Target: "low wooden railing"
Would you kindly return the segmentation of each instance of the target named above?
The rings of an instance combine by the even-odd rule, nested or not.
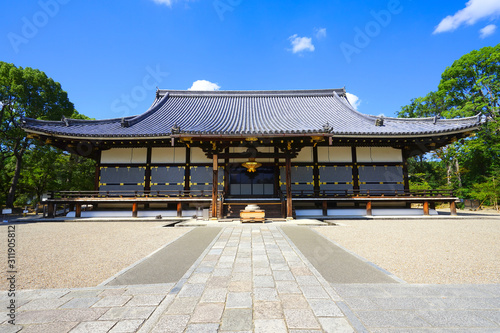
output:
[[[318,192],[311,190],[296,190],[292,191],[292,197],[297,198],[311,198],[318,197],[316,198],[327,197],[350,198],[355,197],[423,197],[429,197],[433,198],[438,197],[453,197],[453,190],[443,189],[437,190],[415,190],[411,191],[399,190],[321,190]]]
[[[141,191],[120,190],[116,191],[104,191],[55,191],[49,192],[48,199],[56,200],[59,199],[86,198],[132,198],[163,197],[167,198],[172,197],[176,198],[189,197],[212,197],[212,191],[206,190],[163,190]]]

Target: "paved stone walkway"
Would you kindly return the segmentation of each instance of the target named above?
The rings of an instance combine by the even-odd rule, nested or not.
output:
[[[186,332],[248,331],[261,332],[285,332],[297,330],[322,330],[336,332],[354,332],[343,314],[333,301],[340,298],[324,279],[314,274],[314,268],[300,257],[278,227],[226,227],[196,269],[179,289],[169,306],[154,327],[152,332],[181,332],[187,328]]]
[[[110,286],[74,289],[19,291],[17,295],[16,326],[8,324],[7,309],[2,305],[0,312],[0,333],[9,332],[137,332],[364,332],[500,332],[500,285],[462,285],[458,286],[393,284],[328,284],[279,227],[271,225],[242,225],[224,228],[193,265],[177,283],[125,286]],[[8,304],[7,294],[0,295],[0,304]]]

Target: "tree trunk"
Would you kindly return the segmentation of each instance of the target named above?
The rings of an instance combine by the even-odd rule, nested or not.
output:
[[[462,187],[461,177],[460,172],[460,168],[458,159],[455,159],[455,163],[457,178],[459,187]]]
[[[14,173],[9,191],[7,196],[6,205],[7,208],[14,208],[14,203],[16,198],[16,194],[17,186],[19,181],[22,164],[22,161],[27,144],[26,140],[20,144],[21,145],[21,149],[16,153],[15,154],[16,160],[16,164]]]
[[[450,186],[451,186],[451,167],[452,169],[451,163],[449,164],[447,164],[447,185]]]

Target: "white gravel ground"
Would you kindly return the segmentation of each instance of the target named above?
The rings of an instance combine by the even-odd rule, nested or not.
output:
[[[319,233],[392,273],[409,283],[440,284],[481,284],[500,283],[500,217],[496,219],[416,220],[350,220],[336,221],[340,226],[319,227],[315,228]]]
[[[96,286],[108,278],[193,228],[182,228],[162,227],[165,222],[71,222],[15,224],[15,231],[17,271],[16,283],[18,289],[63,288],[86,287]],[[7,240],[7,225],[0,225],[1,253],[5,253],[0,274],[2,282],[0,286],[1,290],[6,290]]]
[[[335,221],[341,226],[315,227],[318,232],[410,283],[448,284],[475,283],[500,283],[500,218],[494,219],[438,220],[352,220]],[[162,222],[60,222],[56,223],[36,223],[16,225],[17,289],[26,289],[89,287],[96,286],[108,278],[193,228],[164,228]],[[2,291],[6,289],[7,253],[7,225],[0,225],[0,246],[5,254],[0,275]]]

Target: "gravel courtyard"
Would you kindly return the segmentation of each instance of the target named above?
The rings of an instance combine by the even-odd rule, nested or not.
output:
[[[314,229],[319,233],[392,273],[409,283],[438,284],[481,284],[500,283],[500,217],[492,219],[422,220],[352,220],[334,221],[340,226],[318,227]]]
[[[441,284],[484,283],[500,283],[500,218],[494,219],[439,220],[348,220],[336,221],[340,226],[314,227],[316,231],[353,252],[375,263],[409,283]],[[17,285],[18,289],[93,287],[140,259],[191,230],[193,228],[166,228],[164,222],[67,222],[63,223],[33,223],[16,225],[16,256],[18,268]],[[0,225],[0,236],[6,252],[7,225]],[[3,260],[1,276],[2,282],[1,289],[6,290],[6,260]]]
[[[72,288],[79,287],[94,287],[113,275],[156,250],[160,247],[193,229],[165,227],[166,222],[147,222],[80,222],[32,223],[15,225],[16,256],[18,271],[16,283],[18,289]],[[2,282],[1,289],[6,290],[6,266],[7,262],[6,258],[2,262],[2,270],[0,276]],[[7,225],[1,225],[0,230],[3,247],[7,252]]]

